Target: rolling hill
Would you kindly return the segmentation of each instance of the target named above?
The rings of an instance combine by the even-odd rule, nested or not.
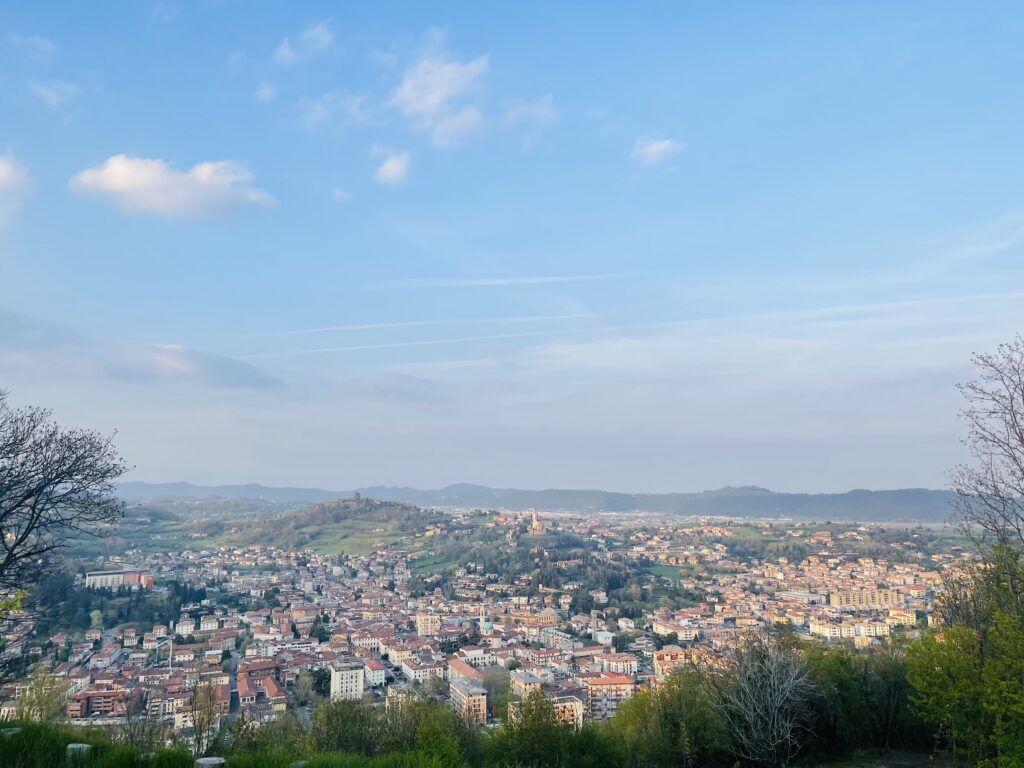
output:
[[[271,516],[212,522],[202,528],[210,544],[250,545],[255,544],[271,544],[289,549],[300,549],[309,545],[324,553],[364,554],[396,543],[404,537],[423,531],[431,522],[440,518],[440,513],[424,510],[409,504],[363,498],[339,498],[331,501],[316,503],[306,508]]]
[[[358,489],[360,495],[378,500],[428,507],[467,507],[585,511],[590,512],[649,512],[685,515],[764,518],[769,517],[790,517],[799,519],[910,522],[943,522],[949,518],[953,496],[949,491],[923,489],[865,490],[823,494],[781,493],[757,487],[732,487],[693,493],[637,494],[590,490],[535,490],[499,489],[469,484],[459,484],[436,490],[380,486]],[[129,499],[156,498],[242,498],[306,504],[351,496],[355,493],[311,488],[276,488],[255,484],[215,486],[198,486],[185,483],[151,484],[133,481],[119,486],[120,495]]]

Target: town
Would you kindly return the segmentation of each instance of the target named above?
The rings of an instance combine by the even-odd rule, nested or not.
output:
[[[742,635],[757,629],[787,632],[823,643],[843,642],[868,650],[894,636],[913,638],[936,619],[935,600],[946,573],[966,558],[952,531],[941,527],[764,521],[695,520],[565,512],[450,509],[424,517],[425,523],[389,546],[361,554],[331,554],[259,544],[104,555],[79,563],[70,590],[139,606],[151,600],[176,610],[155,620],[111,621],[110,611],[94,610],[85,629],[12,612],[4,623],[4,658],[24,660],[23,673],[0,690],[0,718],[23,718],[23,700],[35,685],[60,691],[64,714],[72,724],[115,728],[133,717],[145,717],[186,740],[240,718],[257,726],[291,713],[304,723],[320,700],[357,700],[388,709],[416,699],[447,703],[466,723],[481,726],[513,720],[530,694],[544,696],[561,722],[578,730],[586,721],[607,719],[640,690],[658,688],[675,669],[688,665],[722,666]],[[434,571],[435,542],[495,540],[506,553],[503,571],[464,556]]]

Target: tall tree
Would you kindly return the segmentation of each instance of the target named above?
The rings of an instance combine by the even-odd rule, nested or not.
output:
[[[976,378],[958,387],[968,403],[960,415],[967,429],[962,441],[970,452],[971,461],[956,467],[951,474],[951,485],[956,494],[954,515],[966,535],[975,545],[980,561],[947,575],[939,608],[946,625],[966,624],[977,631],[984,652],[988,628],[996,613],[1004,613],[1024,619],[1024,338],[1018,335],[1013,341],[999,346],[994,353],[977,354],[972,358],[978,372]]]
[[[639,691],[635,697],[620,704],[611,723],[612,730],[628,748],[632,765],[654,768],[686,768],[728,764],[729,758],[722,721],[714,709],[703,680],[706,672],[696,667],[677,669],[659,688]]]
[[[787,766],[800,750],[807,735],[811,714],[809,704],[815,691],[804,662],[797,648],[786,646],[764,634],[752,634],[745,637],[736,650],[732,662],[722,675],[710,677],[715,690],[718,706],[726,725],[735,755],[739,758],[757,764],[776,766]]]
[[[951,475],[952,487],[956,494],[956,516],[963,528],[986,556],[999,551],[1020,552],[1024,547],[1024,337],[1017,336],[1012,342],[1000,345],[994,353],[976,354],[973,361],[978,370],[978,378],[958,386],[968,405],[960,414],[968,429],[963,441],[971,455],[973,462],[957,466]],[[1014,568],[1006,585],[1018,607],[1024,605],[1023,570]]]
[[[128,469],[114,447],[113,438],[91,431],[64,428],[53,421],[48,410],[35,407],[11,408],[5,392],[0,391],[0,592],[13,592],[33,582],[44,570],[49,556],[66,544],[68,539],[79,534],[103,535],[123,513],[123,503],[114,496],[113,482]]]

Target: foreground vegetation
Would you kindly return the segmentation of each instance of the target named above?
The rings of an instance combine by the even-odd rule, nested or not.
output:
[[[805,645],[790,635],[774,638],[753,636],[738,650],[735,663],[724,669],[690,667],[678,670],[658,689],[641,691],[607,722],[587,723],[580,731],[559,723],[549,701],[537,695],[517,704],[518,715],[498,727],[483,730],[467,725],[446,706],[425,698],[390,709],[351,701],[328,702],[317,708],[307,729],[290,716],[258,728],[242,719],[204,740],[199,753],[228,757],[228,766],[285,766],[298,759],[310,760],[309,765],[474,767],[555,766],[562,768],[661,768],[699,766],[727,768],[736,764],[785,766],[796,761],[812,763],[854,755],[877,755],[895,749],[926,752],[935,744],[913,706],[903,646],[894,645],[880,652],[860,653],[847,648]],[[60,725],[25,725],[19,735],[0,742],[0,764],[30,767],[54,765],[68,742],[93,743],[92,766],[140,765],[144,753],[155,752],[166,766],[187,765],[188,749],[167,750],[160,729],[114,729],[105,734]]]

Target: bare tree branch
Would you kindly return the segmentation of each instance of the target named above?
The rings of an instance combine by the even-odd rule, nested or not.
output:
[[[810,716],[809,705],[814,688],[799,652],[793,648],[785,648],[764,634],[756,633],[745,637],[736,650],[731,664],[723,673],[708,676],[717,706],[723,717],[730,736],[733,751],[738,758],[758,764],[785,766],[796,756],[808,731]]]
[[[0,594],[12,591],[34,581],[46,566],[48,557],[77,535],[105,535],[123,514],[123,503],[115,497],[113,482],[129,469],[114,447],[113,438],[86,430],[65,429],[52,421],[48,410],[32,407],[13,409],[8,405],[6,392],[0,391]]]

